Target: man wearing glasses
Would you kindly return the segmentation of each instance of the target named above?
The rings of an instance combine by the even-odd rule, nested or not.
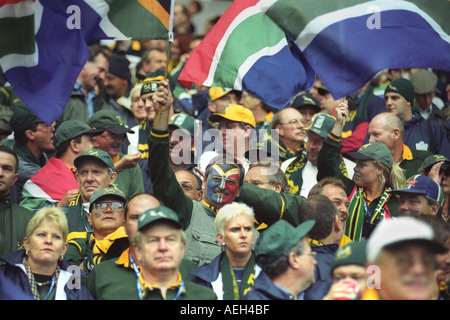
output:
[[[257,241],[255,249],[256,260],[264,272],[259,274],[255,281],[253,289],[240,299],[243,300],[303,300],[304,296],[304,291],[310,287],[315,281],[314,269],[317,263],[315,259],[316,252],[312,251],[307,239],[308,234],[315,224],[315,220],[309,220],[304,222],[298,226],[294,227],[284,220],[280,220],[271,226],[261,234]]]
[[[128,237],[124,229],[124,207],[126,200],[125,195],[118,189],[111,187],[95,191],[90,198],[88,220],[94,232],[71,232],[68,237],[69,246],[64,259],[68,262],[78,266],[88,274],[96,265],[102,261],[118,257],[129,246]]]
[[[277,130],[279,141],[275,141],[273,134],[272,136],[272,142],[276,143],[279,149],[279,161],[285,161],[290,158],[299,156],[304,152],[306,158],[305,146],[306,130],[306,123],[301,113],[294,108],[289,107],[281,110],[276,113],[272,122],[272,129]]]

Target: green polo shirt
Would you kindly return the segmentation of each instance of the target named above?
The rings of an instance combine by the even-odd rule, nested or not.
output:
[[[137,277],[129,258],[129,249],[126,249],[118,259],[104,261],[95,267],[86,280],[86,286],[95,300],[139,300]],[[194,268],[190,261],[183,260],[181,264],[179,277],[183,279],[185,286],[177,300],[217,300],[217,297],[211,289],[196,284],[190,281],[189,273]],[[163,300],[160,290],[156,287],[145,289],[144,300]],[[166,296],[166,300],[171,300],[177,295],[179,287],[179,282],[168,289]]]

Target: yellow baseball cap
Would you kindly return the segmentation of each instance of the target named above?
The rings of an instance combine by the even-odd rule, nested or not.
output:
[[[226,119],[232,121],[238,122],[242,122],[248,124],[254,128],[256,127],[256,122],[252,111],[248,109],[241,105],[235,104],[230,104],[224,108],[221,113],[214,113],[209,117],[209,121],[213,123],[218,122],[222,119]]]
[[[232,88],[222,87],[210,87],[209,92],[209,94],[211,101],[214,101],[224,96],[233,90]]]

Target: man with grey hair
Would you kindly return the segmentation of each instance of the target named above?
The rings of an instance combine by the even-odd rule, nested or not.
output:
[[[270,163],[265,164],[260,162],[256,162],[258,163],[251,164],[245,176],[245,182],[247,182],[258,187],[275,191],[278,193],[285,192],[289,191],[289,186],[285,175],[281,169],[277,168],[276,172],[271,172],[274,168],[274,164]]]
[[[310,287],[314,282],[314,271],[316,263],[315,255],[308,243],[307,235],[316,223],[312,220],[306,221],[295,228],[284,220],[280,220],[263,232],[257,241],[255,249],[256,261],[262,268],[263,272],[256,278],[254,288],[247,293],[241,300],[302,300],[304,295],[304,291]]]
[[[186,245],[186,238],[178,218],[177,214],[167,207],[160,206],[148,210],[139,216],[138,225],[138,231],[135,235],[133,241],[133,245],[137,259],[140,263],[139,274],[137,281],[137,292],[140,300],[217,300],[216,295],[210,289],[203,287],[183,278],[179,270],[180,265],[183,258]]]

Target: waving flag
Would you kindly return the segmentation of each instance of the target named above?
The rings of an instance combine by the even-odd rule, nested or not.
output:
[[[0,24],[2,32],[0,39],[0,64],[9,82],[21,100],[45,123],[52,124],[64,111],[77,78],[89,56],[88,46],[102,39],[126,40],[131,39],[167,39],[171,30],[171,20],[173,9],[173,0],[34,0],[3,0],[0,4]]]
[[[309,88],[313,85],[315,78],[315,73],[304,59],[296,46],[292,44],[283,31],[257,7],[258,0],[235,0],[214,27],[192,53],[178,78],[178,82],[189,89],[194,82],[210,87],[214,86],[231,87],[237,90],[247,91],[261,99],[270,106],[282,108],[288,104],[291,98],[301,91]]]
[[[267,15],[292,37],[304,56],[327,87],[335,99],[352,93],[359,89],[377,73],[387,68],[433,68],[450,71],[450,52],[449,23],[450,1],[408,0],[382,0],[374,1],[352,0],[261,0],[258,5]]]

